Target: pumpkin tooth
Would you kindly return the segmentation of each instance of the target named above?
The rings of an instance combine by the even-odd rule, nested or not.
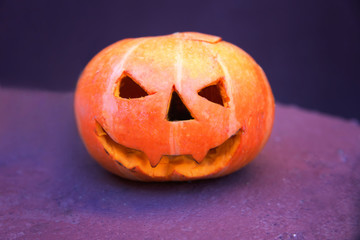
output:
[[[195,161],[199,164],[204,160],[206,155],[207,155],[207,150],[203,150],[205,151],[200,151],[194,154],[192,154],[192,156],[194,160]]]
[[[162,157],[161,155],[155,154],[150,154],[152,155],[148,154],[150,155],[147,154],[148,160],[152,168],[155,168],[159,163]]]

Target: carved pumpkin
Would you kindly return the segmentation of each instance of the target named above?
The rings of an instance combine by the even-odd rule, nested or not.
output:
[[[177,181],[219,177],[235,171],[247,164],[257,155],[270,135],[274,116],[274,99],[266,77],[262,70],[250,56],[242,50],[218,37],[199,33],[186,32],[164,36],[127,39],[118,42],[104,49],[91,60],[82,73],[78,82],[75,97],[75,113],[80,134],[90,154],[105,168],[113,173],[129,179],[145,181]]]

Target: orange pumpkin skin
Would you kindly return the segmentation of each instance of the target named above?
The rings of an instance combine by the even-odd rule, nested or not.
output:
[[[79,132],[88,151],[104,168],[115,174],[130,179],[144,181],[178,181],[213,178],[229,174],[241,168],[251,161],[260,151],[269,137],[272,128],[274,116],[274,100],[270,86],[263,71],[249,55],[239,48],[214,36],[190,32],[154,37],[148,37],[122,40],[104,49],[90,61],[79,78],[75,95],[75,113]],[[192,117],[170,120],[169,113],[174,110],[176,116],[178,110],[173,105],[174,94],[178,96],[176,104],[181,101]],[[123,89],[129,79],[143,89],[146,96],[131,97],[131,90]],[[210,86],[216,90],[221,99],[217,102],[210,100],[211,96],[203,96],[201,91]]]

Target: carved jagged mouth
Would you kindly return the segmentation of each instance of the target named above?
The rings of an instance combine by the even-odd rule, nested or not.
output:
[[[183,175],[200,176],[206,168],[206,172],[212,169],[220,169],[225,166],[235,153],[240,143],[241,136],[244,132],[241,128],[223,143],[216,147],[210,149],[204,159],[198,164],[191,155],[163,155],[156,166],[152,167],[146,155],[143,151],[127,147],[114,141],[99,123],[96,121],[96,135],[103,146],[105,153],[109,155],[120,167],[125,168],[131,171],[135,172],[139,170],[143,171],[152,172],[153,176],[168,176],[172,174]]]

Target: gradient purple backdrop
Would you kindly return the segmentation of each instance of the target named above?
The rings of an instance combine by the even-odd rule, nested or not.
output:
[[[16,1],[6,0],[0,2],[0,86],[7,87],[36,88],[64,91],[74,90],[78,76],[88,61],[100,50],[110,44],[124,38],[168,34],[179,31],[197,31],[220,36],[225,40],[234,43],[249,53],[262,66],[268,77],[277,101],[299,105],[303,107],[350,118],[360,119],[360,72],[360,2],[356,0],[304,1],[232,1],[228,0],[216,1],[107,1],[28,1],[22,0]]]

